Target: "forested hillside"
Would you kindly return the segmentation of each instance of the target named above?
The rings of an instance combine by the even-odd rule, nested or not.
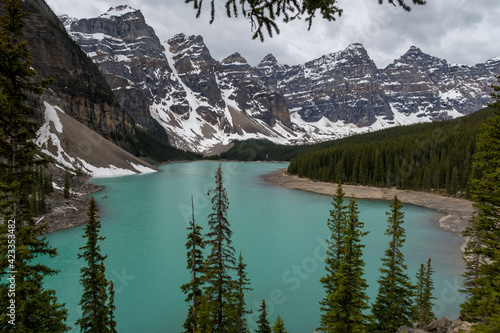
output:
[[[437,190],[452,195],[458,193],[469,194],[469,181],[473,172],[472,167],[472,155],[474,154],[476,138],[481,126],[493,112],[487,108],[465,117],[442,122],[399,127],[377,132],[360,135],[333,142],[331,147],[311,152],[292,159],[288,169],[289,173],[315,180],[336,182],[340,180],[345,183],[378,186],[396,187],[400,189]]]

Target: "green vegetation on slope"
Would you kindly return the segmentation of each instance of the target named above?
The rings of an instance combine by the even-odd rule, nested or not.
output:
[[[481,126],[492,113],[491,109],[484,109],[468,116],[448,121],[400,127],[355,136],[331,142],[329,148],[318,150],[311,146],[311,152],[292,159],[288,169],[289,173],[315,180],[336,182],[340,180],[345,183],[378,186],[396,187],[402,189],[429,190],[440,190],[449,194],[460,192],[467,194],[469,190],[469,181],[472,175],[472,156],[475,152],[476,138]]]
[[[134,153],[137,157],[142,155],[150,158],[158,162],[162,162],[178,160],[191,160],[200,159],[201,155],[185,151],[174,147],[169,143],[167,135],[161,125],[155,121],[155,129],[152,131],[144,130],[137,126],[135,129],[135,137],[137,141],[134,145]]]

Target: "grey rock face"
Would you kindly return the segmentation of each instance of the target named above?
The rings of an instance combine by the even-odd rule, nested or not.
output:
[[[85,54],[69,37],[56,16],[43,0],[26,0],[23,5],[27,15],[25,19],[26,24],[23,37],[27,42],[27,49],[31,52],[34,68],[42,79],[53,78],[53,83],[45,91],[41,98],[61,107],[65,112],[85,125],[109,139],[126,146],[125,137],[130,138],[134,136],[134,127],[133,122],[117,105],[116,100],[110,87],[97,68]],[[39,104],[43,108],[43,102]]]
[[[233,139],[266,138],[278,143],[299,143],[323,141],[369,130],[419,122],[427,122],[452,118],[476,111],[490,101],[491,84],[496,82],[496,76],[500,70],[500,57],[474,66],[455,65],[424,53],[416,47],[412,47],[401,57],[385,68],[378,68],[361,44],[352,44],[344,50],[326,55],[301,65],[291,66],[280,64],[272,54],[267,55],[256,67],[252,67],[240,53],[234,53],[221,61],[213,59],[201,36],[176,35],[169,40],[166,51],[152,29],[148,26],[141,12],[127,6],[119,6],[96,18],[79,20],[62,17],[66,28],[74,39],[98,66],[122,107],[142,127],[151,128],[156,120],[165,128],[175,146],[201,152],[215,145],[226,146]]]
[[[262,80],[268,87],[281,93],[285,96],[287,106],[290,110],[299,112],[303,119],[310,122],[317,121],[324,116],[334,122],[340,120],[360,126],[371,126],[379,116],[391,123],[394,119],[394,113],[424,118],[428,121],[440,120],[470,113],[479,109],[489,102],[490,85],[495,82],[495,75],[499,72],[500,58],[470,67],[463,65],[452,65],[445,60],[430,56],[413,46],[401,57],[383,69],[377,68],[361,44],[352,44],[345,50],[327,55],[302,65],[290,67],[279,65],[272,55],[266,56],[257,68]]]
[[[96,18],[76,20],[65,17],[61,18],[72,37],[96,64],[111,87],[121,106],[130,114],[137,124],[149,129],[153,126],[149,108],[156,102],[165,99],[168,95],[171,101],[172,109],[181,114],[187,112],[185,97],[178,83],[175,79],[164,52],[164,48],[152,28],[146,24],[144,17],[141,12],[128,6],[119,6],[108,11],[108,12]]]
[[[288,128],[291,124],[289,113],[284,97],[280,94],[274,91],[268,89],[260,79],[256,72],[239,53],[234,53],[223,60],[217,75],[221,83],[221,89],[232,90],[229,98],[234,100],[243,111],[254,118],[262,120],[272,128],[278,120]]]

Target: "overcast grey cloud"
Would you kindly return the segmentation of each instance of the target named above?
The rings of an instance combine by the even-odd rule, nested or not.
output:
[[[500,44],[497,39],[500,34],[500,0],[428,0],[427,6],[416,6],[408,13],[387,3],[379,5],[377,0],[339,0],[339,6],[344,9],[344,14],[336,22],[328,22],[317,17],[313,22],[312,30],[308,31],[306,22],[297,21],[280,25],[281,33],[273,38],[266,38],[264,43],[251,39],[252,34],[249,22],[242,17],[230,19],[226,17],[222,0],[218,4],[215,22],[210,26],[208,0],[200,19],[195,19],[195,12],[190,4],[185,4],[183,0],[88,0],[76,2],[72,0],[45,0],[58,15],[63,14],[78,18],[95,17],[107,11],[110,7],[125,4],[142,11],[148,24],[153,27],[160,39],[164,41],[181,32],[187,35],[202,35],[214,59],[221,60],[236,51],[243,55],[251,65],[257,65],[264,56],[273,53],[280,63],[292,65],[304,63],[326,54],[344,49],[350,44],[356,42],[362,43],[378,67],[384,67],[403,54],[413,45],[421,48],[423,52],[446,59],[450,62],[471,65],[496,57],[500,57]]]

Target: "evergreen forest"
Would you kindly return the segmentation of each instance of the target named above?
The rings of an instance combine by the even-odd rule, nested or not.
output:
[[[487,108],[462,118],[442,122],[399,127],[339,140],[329,147],[301,155],[292,159],[287,173],[320,181],[331,182],[341,181],[346,184],[354,184],[431,191],[451,195],[459,194],[469,196],[471,179],[474,175],[473,156],[476,150],[476,139],[482,125],[492,114],[491,108]]]

